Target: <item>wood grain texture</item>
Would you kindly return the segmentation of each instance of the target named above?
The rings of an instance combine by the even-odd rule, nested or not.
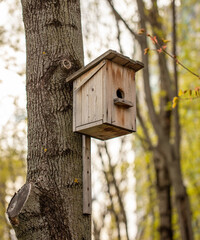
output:
[[[76,131],[78,127],[98,121],[102,119],[103,118],[102,89],[102,73],[105,63],[106,62],[101,62],[100,64],[96,66],[97,67],[93,69],[87,73],[86,73],[81,76],[73,83],[74,87],[74,94],[75,108],[73,109],[74,113],[74,115],[75,131]],[[88,80],[89,77],[89,82]],[[87,81],[84,80],[86,79]]]
[[[143,62],[135,61],[113,50],[109,50],[94,60],[84,67],[80,69],[76,72],[70,76],[66,79],[66,82],[68,82],[72,81],[76,79],[93,68],[103,60],[110,60],[113,62],[128,68],[130,68],[134,70],[136,72],[143,68],[144,66]]]
[[[106,59],[106,62],[101,62],[96,66],[74,80],[74,100],[76,102],[74,110],[74,131],[103,140],[112,138],[117,136],[121,136],[135,131],[136,127],[136,114],[135,81],[135,71],[129,68],[124,67]],[[122,59],[122,64],[127,59]],[[114,60],[116,56],[113,53]],[[113,133],[111,130],[113,125]],[[108,123],[109,127],[106,127]],[[116,133],[118,128],[118,134]]]
[[[98,123],[93,123],[89,125],[85,126],[81,126],[77,131],[82,134],[84,134],[92,137],[95,138],[102,140],[107,140],[111,138],[112,135],[112,139],[113,138],[125,135],[134,132],[133,130],[128,130],[123,128],[117,127],[111,124],[101,123],[103,124],[97,124],[101,122],[96,122]]]
[[[116,105],[127,108],[133,107],[134,103],[133,105],[133,102],[125,100],[125,99],[118,98],[114,98],[114,100],[113,100],[115,105]]]
[[[96,67],[93,68],[89,71],[84,74],[84,76],[83,80],[76,83],[76,87],[74,87],[74,91],[76,91],[88,81],[95,75],[96,75],[99,70],[106,64],[106,60],[103,60],[103,61],[99,63]]]
[[[83,142],[83,181],[83,214],[91,214],[92,210],[92,200],[91,175],[91,138],[88,136],[82,136]]]

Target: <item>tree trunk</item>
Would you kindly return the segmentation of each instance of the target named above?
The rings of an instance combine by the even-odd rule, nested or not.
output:
[[[163,157],[162,154],[158,154],[159,146],[156,146],[153,154],[153,158],[156,176],[156,190],[158,199],[159,209],[159,220],[160,220],[159,224],[160,240],[170,240],[173,238],[172,223],[171,216],[172,218],[171,198],[170,191],[171,185],[167,168],[166,162]],[[155,111],[151,94],[150,85],[149,62],[148,55],[142,54],[142,61],[144,62],[145,68],[143,71],[144,84],[144,88],[146,99],[147,105],[150,110],[149,110],[151,122],[154,129],[157,134],[162,136],[162,132],[164,127],[164,134],[166,134],[169,140],[170,126],[165,126],[170,123],[170,115],[165,112],[161,111],[161,116],[158,116]],[[146,29],[146,24],[144,12],[144,4],[141,0],[137,0],[138,9],[140,17],[140,22],[141,28]],[[147,42],[147,37],[143,36],[139,43],[142,51],[148,47]],[[165,99],[161,99],[162,105],[161,110],[164,104]],[[161,118],[165,124],[160,125],[160,120]],[[161,89],[165,85],[161,83]]]
[[[156,189],[158,201],[159,214],[160,218],[160,224],[159,228],[160,238],[162,240],[172,240],[173,238],[172,223],[172,216],[171,195],[171,184],[169,180],[169,176],[165,162],[163,158],[159,155],[157,151],[154,151],[153,157],[155,170],[156,174]]]
[[[143,55],[143,61],[146,68],[144,71],[144,85],[147,105],[149,110],[149,114],[154,130],[158,137],[158,144],[157,148],[164,161],[168,171],[171,183],[175,193],[175,199],[177,210],[179,222],[180,229],[182,240],[193,240],[193,233],[191,221],[191,211],[188,196],[183,182],[183,178],[181,170],[180,161],[180,153],[179,143],[177,146],[177,143],[171,144],[169,132],[170,126],[170,116],[168,117],[168,113],[166,110],[163,116],[163,114],[160,115],[160,120],[155,110],[152,101],[149,79],[148,66],[148,57]],[[165,79],[161,78],[161,85],[165,86],[166,93],[168,98],[171,99],[171,94],[173,91],[170,87],[170,80],[167,67],[166,61],[164,57],[158,56],[161,72],[165,77]],[[140,23],[142,28],[146,29],[146,21],[147,17],[145,13],[145,8],[143,0],[137,0],[138,9],[140,17]],[[157,6],[157,1],[154,1],[154,3],[150,13],[149,22],[154,31],[154,27],[159,27],[159,21],[155,19],[158,12],[156,8]],[[145,35],[139,43],[142,51],[147,47],[147,40]],[[165,123],[161,124],[159,120]],[[180,142],[180,138],[178,141]],[[165,69],[165,71],[162,70]]]
[[[27,67],[26,71],[27,75],[26,85],[27,95],[28,129],[27,183],[19,194],[15,195],[8,208],[8,214],[20,203],[19,196],[25,196],[21,208],[18,206],[18,213],[10,216],[18,239],[49,239],[86,240],[91,239],[91,217],[82,214],[83,201],[82,198],[82,137],[72,132],[72,109],[73,103],[72,84],[66,84],[65,79],[76,70],[83,66],[83,52],[81,26],[80,4],[79,0],[54,0],[50,1],[46,0],[22,0],[23,14],[23,18],[25,27],[27,56]]]
[[[179,159],[175,157],[175,153],[172,146],[167,142],[163,141],[160,147],[160,152],[165,156],[171,183],[174,190],[175,198],[175,202],[177,210],[179,225],[180,229],[181,237],[182,240],[193,240],[193,234],[191,214],[190,204],[188,196],[183,180],[182,171],[181,173],[180,159]]]
[[[165,174],[166,182],[171,183],[174,190],[181,235],[182,240],[193,240],[193,235],[190,206],[188,196],[184,185],[180,162],[180,131],[178,110],[172,111],[166,111],[166,103],[172,100],[175,94],[174,87],[177,92],[177,81],[174,85],[172,83],[167,64],[165,55],[161,54],[158,55],[158,62],[160,73],[160,90],[165,90],[166,96],[162,97],[160,103],[160,112],[156,111],[152,95],[152,91],[150,83],[150,75],[148,55],[142,54],[142,60],[145,67],[143,71],[144,87],[145,96],[150,120],[158,140],[157,146],[154,147],[148,134],[147,128],[144,123],[142,126],[146,141],[149,145],[149,149],[153,151],[155,150],[159,153],[155,160],[165,164],[161,168],[155,165],[155,168]],[[161,16],[159,14],[157,0],[152,0],[151,8],[145,8],[144,0],[137,0],[138,11],[140,27],[146,30],[146,25],[149,24],[154,36],[158,32],[162,32]],[[138,42],[142,53],[148,48],[146,33],[140,38],[116,10],[111,0],[107,0],[113,11],[115,17],[123,22],[125,26]],[[162,197],[164,194],[167,199],[164,206],[168,206],[168,210],[170,213],[170,204],[168,204],[168,200],[170,197],[170,192],[165,185],[166,183],[157,174],[157,184],[161,185],[164,184],[165,188],[165,194],[162,193],[162,188],[158,187],[157,190],[158,196]],[[161,224],[166,221],[165,217],[160,209],[160,220]],[[171,128],[171,118],[175,119],[174,128]],[[172,225],[169,231],[169,237],[172,232]],[[164,229],[165,227],[160,226],[160,229]],[[168,219],[168,226],[171,221]],[[171,214],[168,214],[168,218],[171,216]],[[140,120],[143,118],[138,116]],[[163,203],[162,198],[160,204]],[[159,43],[162,40],[158,39]],[[171,132],[174,130],[175,134]]]

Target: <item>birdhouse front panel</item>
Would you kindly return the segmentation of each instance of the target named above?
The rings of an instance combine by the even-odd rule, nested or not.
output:
[[[135,131],[136,129],[135,120],[136,116],[135,101],[136,101],[135,94],[135,71],[131,69],[121,66],[109,60],[107,63],[106,79],[107,83],[106,94],[106,104],[105,108],[106,110],[105,115],[104,122],[114,125],[114,126],[123,128],[129,131]]]
[[[105,140],[124,135],[136,131],[136,106],[135,83],[135,72],[143,68],[143,64],[139,62],[136,62],[122,55],[111,50],[99,57],[82,69],[81,69],[67,79],[68,82],[73,80],[73,131],[87,135],[98,139]]]

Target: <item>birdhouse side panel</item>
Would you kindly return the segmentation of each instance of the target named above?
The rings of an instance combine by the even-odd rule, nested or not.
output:
[[[109,83],[109,89],[107,89],[108,115],[107,113],[108,119],[108,123],[112,124],[112,125],[127,129],[131,131],[135,131],[135,79],[134,81],[135,74],[134,70],[124,67],[112,62],[108,62],[108,72],[107,72]]]
[[[81,125],[82,123],[82,103],[81,105],[82,99],[82,91],[76,91],[74,90],[79,80],[80,79],[78,79],[73,82],[73,129],[74,133],[76,131],[76,127]]]
[[[75,104],[74,109],[74,131],[76,131],[78,127],[85,125],[87,127],[86,125],[95,122],[102,120],[103,116],[103,112],[102,85],[102,69],[100,69],[86,82],[85,81],[85,77],[88,77],[88,72],[84,74],[76,80],[74,82],[74,100]],[[82,86],[81,82],[85,82]],[[78,86],[78,89],[75,87]],[[93,70],[92,68],[91,71]]]
[[[110,80],[112,76],[110,74],[109,68],[111,65],[109,60],[107,60],[106,65],[104,68],[103,75],[103,97],[104,101],[103,110],[104,114],[103,115],[103,122],[111,124],[112,120],[112,102],[110,101],[112,89],[111,80]]]
[[[102,120],[103,116],[103,78],[102,80],[103,74],[103,69],[100,69],[88,83],[88,95],[89,101],[88,110],[88,114],[89,122],[95,122],[101,120]]]

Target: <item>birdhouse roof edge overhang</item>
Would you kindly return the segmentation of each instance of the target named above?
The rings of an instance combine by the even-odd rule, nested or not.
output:
[[[71,75],[66,79],[66,82],[70,82],[76,79],[86,72],[93,68],[97,65],[102,61],[105,60],[109,60],[122,66],[132,69],[136,72],[145,67],[143,63],[139,61],[135,61],[113,50],[108,50],[103,54],[98,57],[84,67],[80,69]]]

